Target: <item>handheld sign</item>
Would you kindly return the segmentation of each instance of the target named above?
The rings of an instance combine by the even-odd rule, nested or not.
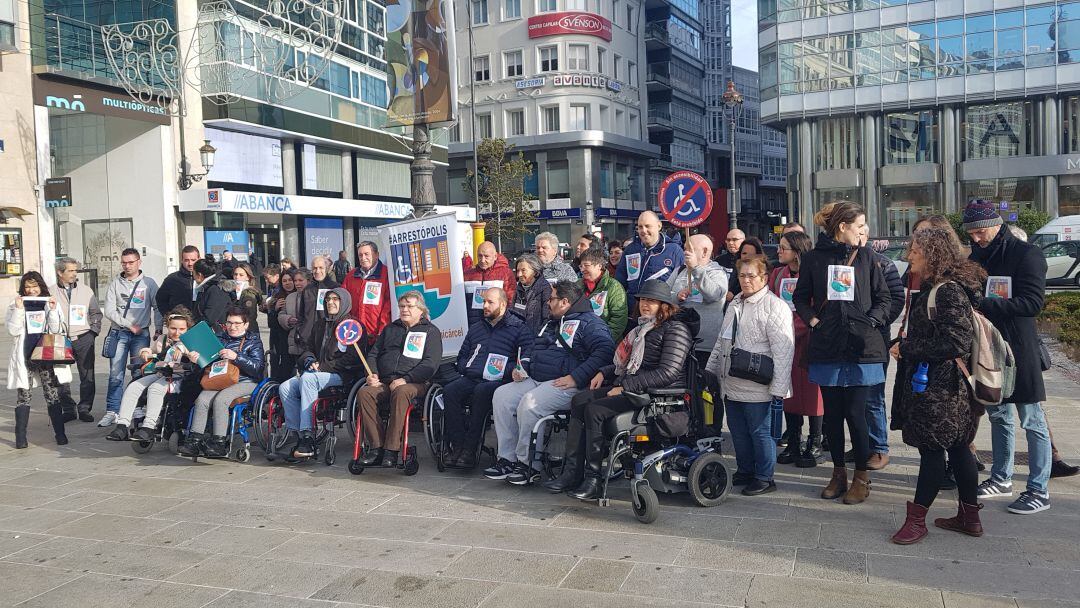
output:
[[[363,330],[359,322],[354,319],[344,319],[338,325],[335,332],[336,338],[338,342],[345,346],[353,346],[359,356],[368,376],[373,374],[365,358],[358,345],[363,334]]]
[[[669,175],[661,184],[658,193],[659,208],[665,219],[673,225],[680,228],[689,228],[701,225],[709,216],[713,207],[713,195],[712,190],[706,180],[696,173],[688,171],[679,171]]]

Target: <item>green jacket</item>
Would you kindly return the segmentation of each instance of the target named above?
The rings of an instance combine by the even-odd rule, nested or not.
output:
[[[618,344],[622,337],[628,321],[627,299],[624,287],[613,277],[605,271],[593,291],[589,292],[582,279],[578,281],[585,292],[585,297],[592,299],[593,312],[600,311],[599,316],[609,327],[613,341]]]

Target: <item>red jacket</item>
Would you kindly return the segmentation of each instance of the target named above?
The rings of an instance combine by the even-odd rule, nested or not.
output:
[[[504,255],[498,254],[493,266],[485,271],[473,265],[464,271],[464,281],[468,282],[473,281],[477,282],[502,281],[502,289],[507,293],[508,303],[508,309],[512,309],[517,282],[515,275]],[[469,323],[471,324],[482,318],[482,310],[472,308],[472,292],[467,292],[467,300]]]
[[[362,269],[358,267],[346,275],[342,285],[350,294],[352,298],[351,314],[359,320],[364,329],[370,347],[378,336],[391,321],[391,297],[386,266],[380,260],[366,277]]]

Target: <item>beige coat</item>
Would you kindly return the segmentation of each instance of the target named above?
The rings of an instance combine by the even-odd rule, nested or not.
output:
[[[21,389],[29,389],[38,386],[36,378],[32,381],[29,377],[27,361],[23,353],[26,335],[25,309],[16,307],[16,302],[13,300],[8,307],[6,323],[9,334],[14,337],[9,357],[7,386],[8,390]],[[58,309],[49,310],[46,323],[46,330],[50,333],[62,333],[63,327],[60,313]]]
[[[720,377],[723,396],[727,399],[750,403],[761,403],[788,396],[791,386],[791,368],[794,352],[794,341],[792,315],[789,306],[766,287],[748,297],[741,293],[733,299],[729,306],[722,323],[719,337],[705,368]],[[766,354],[773,359],[773,378],[771,385],[764,385],[748,380],[729,376],[730,352],[735,347],[754,353]],[[734,345],[731,339],[733,325],[737,314],[739,321]]]

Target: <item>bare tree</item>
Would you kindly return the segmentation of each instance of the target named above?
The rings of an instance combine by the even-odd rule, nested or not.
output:
[[[498,138],[484,138],[477,147],[477,156],[479,168],[479,201],[474,201],[480,214],[491,214],[486,230],[489,240],[494,241],[500,252],[504,238],[508,242],[520,241],[529,230],[529,226],[537,222],[537,214],[531,210],[527,202],[535,198],[524,191],[524,179],[533,174],[533,166],[521,152],[514,153],[513,146]],[[475,199],[475,191],[472,181],[478,178],[471,170],[463,188]]]

